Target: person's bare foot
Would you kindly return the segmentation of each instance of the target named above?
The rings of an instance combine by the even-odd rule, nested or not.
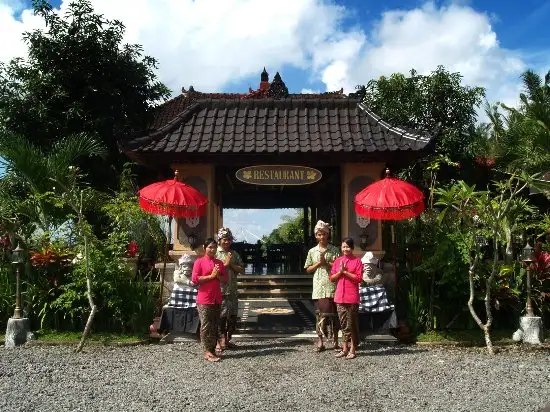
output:
[[[219,362],[221,359],[217,356],[216,356],[210,352],[206,352],[208,353],[205,353],[204,358],[206,361],[213,362]]]

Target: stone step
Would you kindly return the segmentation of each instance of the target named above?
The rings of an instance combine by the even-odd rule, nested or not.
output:
[[[313,276],[305,274],[304,275],[298,274],[267,274],[265,275],[238,275],[237,280],[276,280],[293,279],[308,280],[313,281]]]
[[[290,298],[303,297],[307,297],[311,296],[311,288],[295,289],[285,289],[277,288],[275,289],[242,289],[238,291],[240,298],[245,298],[247,297],[252,298],[269,297]]]
[[[312,284],[311,280],[300,281],[282,282],[271,280],[266,281],[260,280],[255,281],[245,282],[239,282],[237,283],[239,287],[247,287],[251,286],[255,287],[262,286],[281,286],[285,287],[304,286],[309,286],[311,290]]]

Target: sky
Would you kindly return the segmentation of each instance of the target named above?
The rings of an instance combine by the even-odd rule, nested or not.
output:
[[[353,91],[356,85],[366,83],[371,79],[397,72],[408,73],[413,67],[420,73],[428,73],[440,65],[462,74],[464,84],[486,87],[488,101],[515,105],[521,88],[520,74],[528,68],[544,74],[550,69],[549,36],[550,0],[497,1],[491,0],[422,1],[412,0],[278,0],[274,2],[254,0],[91,0],[95,10],[108,18],[121,20],[127,28],[125,42],[143,44],[144,53],[159,60],[158,77],[177,95],[182,87],[193,85],[196,90],[212,92],[241,92],[258,87],[260,73],[264,66],[272,77],[278,70],[291,92]],[[17,56],[24,57],[26,49],[21,40],[21,33],[41,26],[41,20],[33,15],[27,0],[0,0],[0,62]],[[269,233],[279,223],[281,214],[292,214],[292,210],[250,211],[228,211],[224,213],[225,224],[235,227],[234,232],[249,232],[257,236]],[[51,3],[62,10],[66,8],[68,0],[56,0]]]

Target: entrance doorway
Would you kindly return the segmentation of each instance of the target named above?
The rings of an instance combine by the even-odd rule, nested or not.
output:
[[[218,166],[216,170],[216,189],[218,202],[221,207],[221,214],[223,220],[224,209],[297,209],[303,211],[303,238],[301,242],[303,246],[310,247],[314,241],[313,229],[317,220],[321,219],[332,224],[334,234],[339,234],[341,222],[341,179],[339,167],[316,167],[321,174],[321,178],[314,183],[290,185],[278,184],[254,184],[243,182],[236,177],[239,166],[228,167]],[[338,243],[341,239],[332,239]]]
[[[305,272],[304,265],[308,249],[316,243],[313,232],[316,221],[321,219],[333,225],[333,232],[339,236],[341,221],[341,178],[340,167],[324,167],[312,166],[323,175],[315,183],[299,185],[257,184],[245,183],[236,177],[237,171],[247,165],[230,166],[216,166],[216,193],[221,212],[222,221],[226,224],[226,215],[235,209],[246,210],[259,209],[268,210],[283,209],[283,213],[298,218],[300,228],[298,236],[281,239],[253,236],[255,232],[242,237],[237,228],[231,228],[237,240],[232,246],[241,254],[245,264],[245,274],[238,277],[239,302],[239,313],[238,334],[244,336],[251,334],[265,333],[280,336],[287,334],[295,335],[307,332],[313,335],[315,327],[315,316],[313,304],[311,300],[312,286],[312,275]],[[246,219],[254,219],[253,214],[241,213],[240,222],[246,223]],[[332,239],[337,245],[341,239]]]
[[[245,183],[235,177],[240,167],[216,167],[217,192],[224,224],[226,223],[225,216],[228,211],[258,209],[270,210],[283,209],[299,226],[298,234],[281,238],[262,236],[254,236],[253,232],[245,236],[239,236],[239,230],[232,229],[237,240],[232,246],[241,256],[245,264],[245,274],[239,277],[239,290],[241,298],[246,299],[268,298],[291,299],[310,299],[312,290],[312,276],[304,271],[304,265],[308,249],[314,246],[315,242],[313,231],[316,221],[321,219],[330,223],[333,227],[333,233],[338,234],[340,225],[341,181],[339,167],[316,167],[323,175],[316,183],[301,185],[261,185]],[[252,214],[240,213],[240,225],[246,224],[246,219],[253,219]],[[341,239],[332,239],[337,245]]]

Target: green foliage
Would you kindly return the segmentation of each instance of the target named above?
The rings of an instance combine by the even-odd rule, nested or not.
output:
[[[126,163],[120,177],[120,191],[108,201],[105,204],[102,209],[105,214],[109,217],[110,221],[109,232],[108,236],[110,245],[113,247],[113,252],[121,256],[125,254],[128,245],[130,241],[135,241],[139,246],[139,250],[141,254],[151,258],[155,257],[157,252],[164,249],[166,238],[162,230],[161,223],[157,216],[152,215],[143,211],[139,205],[138,198],[136,191],[133,185],[134,177],[132,173],[132,164]]]
[[[493,324],[493,307],[499,307],[499,301],[493,293],[502,281],[501,276],[505,262],[501,257],[501,250],[511,250],[512,234],[520,224],[522,218],[532,212],[532,208],[520,196],[528,187],[535,177],[522,174],[521,176],[511,175],[507,180],[494,182],[492,187],[485,191],[476,191],[474,187],[461,181],[447,188],[442,188],[435,190],[439,197],[437,204],[443,208],[440,221],[450,229],[456,232],[463,243],[464,249],[470,252],[468,259],[469,266],[468,273],[470,294],[468,305],[472,317],[484,333],[489,353],[494,354],[491,339],[491,331]],[[479,285],[483,288],[484,299],[484,321],[478,314],[478,310],[474,304]],[[489,239],[492,244],[492,263],[484,264],[484,255],[480,239]]]
[[[155,70],[157,66],[156,60],[148,56],[142,56],[142,46],[122,44],[125,28],[120,21],[107,19],[95,13],[89,0],[75,0],[70,3],[65,14],[58,14],[46,0],[33,0],[34,12],[42,19],[46,29],[23,34],[28,48],[28,60],[15,59],[7,65],[0,64],[0,129],[18,135],[24,136],[37,147],[48,148],[59,141],[60,137],[81,133],[85,133],[99,141],[108,149],[109,156],[103,161],[81,163],[90,175],[94,186],[101,187],[107,183],[114,183],[113,165],[120,159],[116,139],[124,138],[133,130],[143,128],[153,105],[169,96],[169,89],[156,79]]]
[[[521,106],[517,108],[509,107],[503,104],[499,104],[491,106],[487,105],[486,110],[490,120],[487,131],[489,149],[495,156],[499,167],[511,172],[524,171],[528,173],[547,172],[550,168],[550,71],[545,75],[544,79],[532,71],[528,70],[522,75],[524,90],[520,95]]]
[[[144,332],[152,318],[158,293],[158,285],[148,276],[134,280],[129,267],[121,255],[112,252],[116,249],[107,241],[103,242],[97,241],[90,247],[88,266],[89,273],[92,279],[92,291],[94,301],[98,307],[98,312],[95,318],[95,330],[114,331]],[[65,330],[75,330],[83,328],[90,309],[87,298],[86,271],[86,260],[80,253],[76,258],[71,270],[61,279],[57,285],[53,285],[37,268],[33,268],[33,274],[29,282],[25,283],[24,301],[35,327],[42,329]]]
[[[262,242],[268,244],[293,243],[303,243],[304,237],[303,227],[304,215],[303,210],[297,208],[294,216],[290,215],[286,215],[282,216],[283,222],[268,235],[262,238]]]
[[[474,88],[462,85],[460,73],[451,73],[442,66],[438,66],[436,70],[428,75],[419,75],[415,70],[411,70],[409,77],[397,72],[389,77],[383,76],[376,80],[372,80],[365,86],[358,86],[358,93],[367,107],[392,125],[425,132],[438,134],[437,153],[450,156],[454,160],[462,159],[469,150],[470,140],[470,133],[475,127],[477,109],[484,96],[484,89],[479,87]]]
[[[11,269],[11,265],[7,262],[2,261],[0,265],[0,330],[5,330],[8,318],[13,315],[13,311],[15,306],[15,275]]]
[[[100,157],[105,155],[105,149],[95,140],[86,134],[76,134],[60,140],[47,150],[39,147],[22,136],[6,133],[0,133],[0,152],[1,160],[6,169],[6,173],[1,179],[0,194],[3,198],[1,211],[4,210],[4,218],[23,225],[31,225],[27,228],[30,233],[35,228],[39,228],[44,232],[48,232],[66,221],[69,212],[64,204],[58,200],[66,188],[74,184],[74,180],[82,178],[80,171],[74,165],[79,159],[91,157]],[[98,205],[99,192],[89,189],[85,193],[90,197],[86,200],[92,211],[94,205]]]

